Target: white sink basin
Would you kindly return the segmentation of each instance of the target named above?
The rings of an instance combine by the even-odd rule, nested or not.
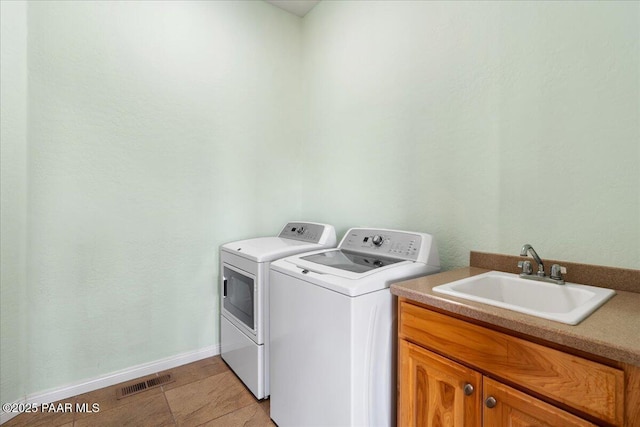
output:
[[[615,294],[614,290],[570,283],[560,285],[521,278],[515,274],[493,271],[439,286],[432,288],[435,292],[488,304],[572,325],[576,325],[592,313]]]

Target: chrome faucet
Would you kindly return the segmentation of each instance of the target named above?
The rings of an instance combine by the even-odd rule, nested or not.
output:
[[[518,267],[522,269],[519,277],[535,280],[554,283],[560,285],[564,285],[565,283],[562,275],[566,273],[566,268],[557,264],[553,264],[551,268],[551,272],[549,277],[545,276],[544,265],[542,260],[534,249],[530,244],[524,244],[519,255],[525,257],[530,253],[538,266],[538,272],[534,275],[530,260],[518,262]]]
[[[533,247],[529,244],[524,244],[521,250],[520,256],[524,257],[528,256],[529,251],[538,265],[537,275],[541,277],[545,276],[544,266],[543,262]]]

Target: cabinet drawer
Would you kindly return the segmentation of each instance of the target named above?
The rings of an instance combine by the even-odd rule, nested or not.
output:
[[[499,377],[612,424],[622,425],[624,405],[624,372],[620,370],[483,327],[401,301],[399,320],[399,336],[488,373]]]

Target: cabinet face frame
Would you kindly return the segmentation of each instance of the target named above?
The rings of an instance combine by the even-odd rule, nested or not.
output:
[[[614,425],[624,425],[624,371],[519,338],[424,308],[399,298],[399,337],[454,359],[480,371],[521,386],[537,395],[542,396]]]
[[[478,372],[403,340],[399,340],[399,377],[398,426],[433,426],[446,425],[454,427],[480,427],[482,423],[482,375]]]
[[[399,340],[400,372],[398,426],[425,426],[429,427],[446,425],[456,427],[506,426],[577,427],[595,427],[596,425],[490,378],[484,377],[478,372],[403,340]],[[490,398],[495,398],[496,405],[490,408],[484,403]],[[464,388],[468,385],[473,386],[473,392],[469,395],[465,395]]]

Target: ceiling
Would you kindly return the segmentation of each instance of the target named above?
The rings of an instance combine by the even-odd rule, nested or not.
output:
[[[287,11],[296,15],[300,17],[304,17],[320,0],[266,0],[267,2],[272,4],[277,7]]]

